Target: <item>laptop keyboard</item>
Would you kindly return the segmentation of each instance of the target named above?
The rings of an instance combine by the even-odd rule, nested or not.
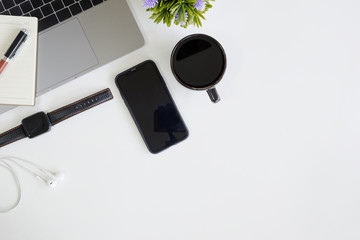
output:
[[[37,17],[39,21],[38,27],[38,31],[40,32],[48,28],[68,19],[101,3],[107,0],[0,0],[0,15],[26,16],[30,16]]]

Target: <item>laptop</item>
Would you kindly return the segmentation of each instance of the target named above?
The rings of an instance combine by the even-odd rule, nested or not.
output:
[[[39,25],[37,83],[37,95],[42,94],[82,75],[131,52],[139,48],[144,45],[144,39],[140,30],[127,4],[126,0],[0,0],[0,15],[34,16],[39,19]],[[14,107],[2,105],[0,108],[0,114]]]

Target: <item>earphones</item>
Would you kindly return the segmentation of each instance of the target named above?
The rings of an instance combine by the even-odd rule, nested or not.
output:
[[[55,172],[47,171],[43,173],[47,176],[46,177],[42,177],[38,175],[35,177],[47,184],[49,187],[54,188],[56,187],[59,182],[63,181],[64,177],[64,173],[60,172]]]
[[[0,165],[7,169],[12,174],[16,184],[18,195],[16,202],[11,206],[7,208],[0,208],[0,212],[7,212],[11,210],[16,207],[19,203],[21,198],[21,188],[20,181],[15,170],[9,163],[15,164],[26,171],[33,175],[38,179],[43,182],[49,187],[54,188],[64,179],[64,173],[60,172],[55,172],[45,169],[38,165],[27,160],[16,157],[9,156],[0,157]]]

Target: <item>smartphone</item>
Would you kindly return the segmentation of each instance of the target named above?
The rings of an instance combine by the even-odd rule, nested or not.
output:
[[[115,82],[126,105],[147,147],[151,153],[157,153],[187,138],[188,134],[188,130],[164,81],[155,63],[151,60],[147,60],[117,75],[115,79]]]

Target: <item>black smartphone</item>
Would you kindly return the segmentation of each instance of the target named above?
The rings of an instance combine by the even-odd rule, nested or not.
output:
[[[147,147],[151,153],[157,153],[187,138],[188,134],[187,128],[184,122],[156,65],[153,61],[147,60],[117,75],[115,79],[116,84],[125,103],[137,126],[142,136]]]

